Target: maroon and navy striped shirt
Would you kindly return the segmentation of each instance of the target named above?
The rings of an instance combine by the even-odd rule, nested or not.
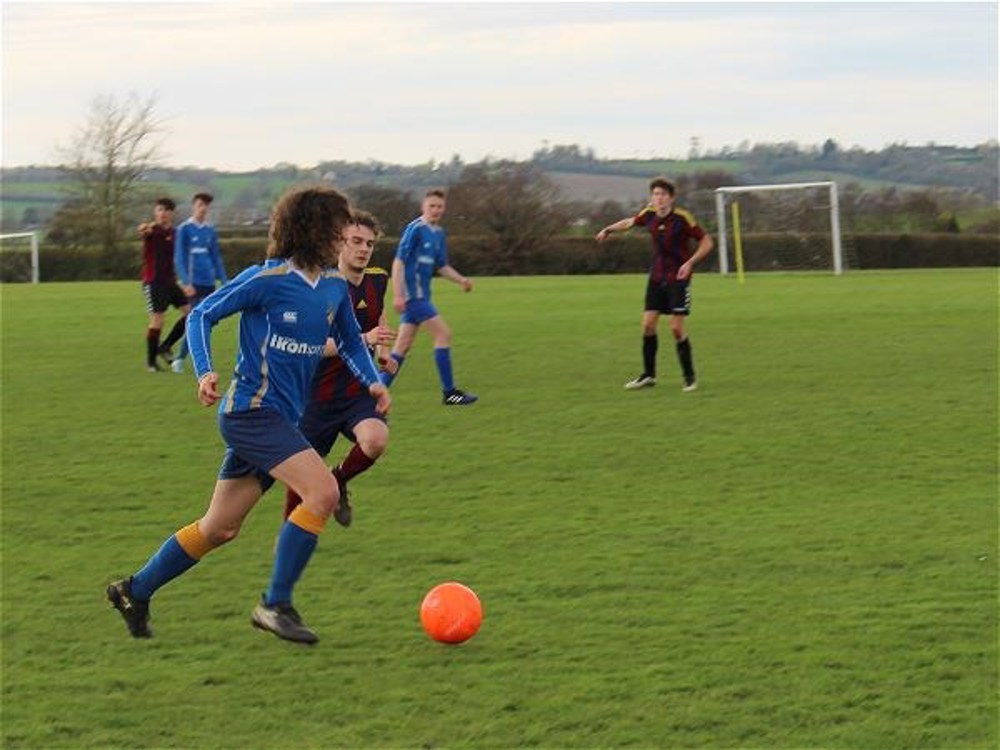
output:
[[[650,232],[653,245],[649,272],[651,281],[660,284],[675,282],[677,273],[681,265],[693,256],[696,243],[701,241],[705,233],[689,212],[675,207],[664,217],[658,216],[653,206],[647,206],[634,217],[632,226],[643,226]]]
[[[377,267],[366,268],[359,285],[355,285],[347,281],[353,309],[362,333],[377,327],[383,311],[385,294],[388,286],[389,276],[385,270]],[[355,397],[369,391],[357,379],[339,356],[322,358],[312,381],[311,398],[316,401],[329,401]]]
[[[174,227],[165,228],[159,224],[154,224],[150,232],[143,237],[143,264],[141,274],[141,281],[146,284],[169,284],[176,283],[176,278],[174,264]]]

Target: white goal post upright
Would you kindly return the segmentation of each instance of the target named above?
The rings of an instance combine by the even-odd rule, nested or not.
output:
[[[843,271],[838,192],[836,183],[829,181],[812,182],[722,187],[716,189],[716,205],[719,239],[719,254],[720,272],[724,275],[729,273],[727,242],[727,229],[725,211],[725,195],[752,192],[826,187],[829,191],[830,215],[830,224],[832,239],[833,268],[836,275],[841,275]]]
[[[30,238],[31,283],[35,284],[39,283],[39,247],[38,236],[36,232],[26,232],[22,233],[0,234],[0,242],[7,239],[24,238]]]

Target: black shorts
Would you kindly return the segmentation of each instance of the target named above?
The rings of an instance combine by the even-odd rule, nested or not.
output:
[[[187,299],[193,308],[195,306],[214,292],[216,287],[210,286],[193,285],[194,291],[194,295]]]
[[[657,311],[664,314],[679,315],[686,316],[690,314],[691,300],[689,281],[678,281],[662,284],[649,280],[646,291],[644,311]]]
[[[316,451],[322,456],[328,455],[338,435],[342,434],[353,442],[357,442],[353,429],[358,424],[367,419],[376,419],[385,422],[385,417],[376,411],[377,402],[369,393],[363,393],[355,397],[325,401],[310,401],[299,422],[299,428]]]
[[[152,282],[143,284],[142,289],[147,302],[147,311],[153,313],[162,313],[171,305],[178,309],[188,304],[188,298],[180,286],[175,283]]]

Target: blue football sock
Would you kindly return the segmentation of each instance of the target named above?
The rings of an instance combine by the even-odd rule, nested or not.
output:
[[[271,581],[264,600],[265,606],[273,606],[279,603],[290,603],[292,599],[292,589],[304,570],[317,544],[318,536],[289,521],[285,521],[279,533]]]
[[[389,356],[394,360],[395,360],[398,366],[395,374],[391,374],[385,371],[380,373],[380,381],[388,388],[400,371],[405,360],[405,356],[403,355],[392,352]]]
[[[148,561],[145,566],[132,577],[130,590],[133,597],[140,600],[148,600],[161,587],[194,566],[199,561],[190,556],[183,548],[178,541],[176,535],[171,535]]]
[[[443,392],[447,393],[454,390],[454,386],[452,368],[450,353],[450,347],[434,348],[434,355]]]

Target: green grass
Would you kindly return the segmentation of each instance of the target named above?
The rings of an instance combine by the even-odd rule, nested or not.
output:
[[[9,748],[120,748],[519,747],[992,748],[997,746],[997,321],[995,269],[830,275],[750,275],[742,287],[731,278],[698,276],[689,328],[702,388],[682,395],[668,331],[661,329],[659,386],[632,394],[620,386],[638,371],[641,276],[482,278],[471,296],[439,281],[437,301],[455,331],[454,358],[459,383],[483,398],[467,410],[440,407],[429,343],[421,337],[395,386],[390,450],[376,467],[353,484],[355,523],[346,531],[331,523],[297,591],[299,607],[323,640],[312,650],[286,644],[250,628],[248,613],[267,580],[282,498],[273,490],[250,516],[241,537],[159,592],[153,603],[155,640],[134,642],[102,597],[107,580],[138,568],[168,534],[202,514],[222,453],[213,411],[196,405],[194,378],[143,372],[144,306],[136,283],[3,286],[2,294],[2,743]],[[440,646],[422,635],[416,611],[427,588],[453,578],[478,591],[487,613],[481,633],[461,647]],[[235,327],[227,320],[215,334],[217,359],[230,362]]]

